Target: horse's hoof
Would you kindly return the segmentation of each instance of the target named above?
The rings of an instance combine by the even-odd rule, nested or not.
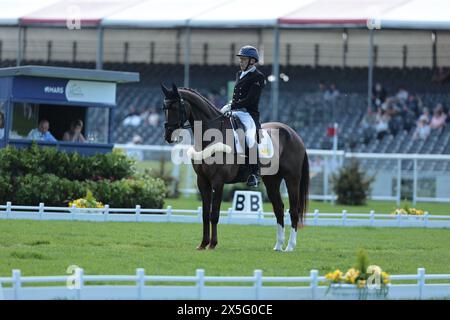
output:
[[[283,251],[281,247],[276,246],[272,249],[275,251],[276,251],[280,252]]]
[[[286,249],[282,251],[287,252],[293,252],[294,250],[294,248],[292,247],[288,247],[290,246],[286,247]]]
[[[216,248],[216,244],[210,244],[208,247],[209,250],[214,250]]]
[[[196,249],[200,251],[203,250],[207,249],[205,248],[207,247],[203,245],[199,245],[199,247],[198,245]]]

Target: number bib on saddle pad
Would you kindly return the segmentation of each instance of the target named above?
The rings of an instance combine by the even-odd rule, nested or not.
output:
[[[246,128],[245,132],[245,136],[246,142],[249,148],[253,147],[256,142],[256,126],[254,121],[250,114],[246,112],[238,111],[234,111],[233,115],[238,117],[239,119]],[[270,136],[265,129],[261,129],[262,136],[260,137],[261,141],[258,145],[259,158],[272,158],[274,153],[274,149],[271,137]],[[244,153],[244,149],[241,144],[239,140],[238,135],[235,128],[233,128],[234,133],[234,137],[236,148],[236,153]]]

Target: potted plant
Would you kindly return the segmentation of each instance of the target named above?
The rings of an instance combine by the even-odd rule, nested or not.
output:
[[[357,267],[348,269],[345,273],[338,269],[325,275],[329,285],[326,295],[332,299],[339,300],[378,300],[387,298],[390,283],[389,274],[385,272],[377,265],[369,265],[367,254],[363,249],[358,252]]]

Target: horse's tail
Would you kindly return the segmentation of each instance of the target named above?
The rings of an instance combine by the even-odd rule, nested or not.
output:
[[[302,166],[302,171],[300,180],[299,199],[299,216],[300,214],[299,221],[301,227],[304,223],[304,219],[307,212],[308,205],[309,185],[310,180],[309,167],[309,162],[307,154],[305,150],[305,154]]]

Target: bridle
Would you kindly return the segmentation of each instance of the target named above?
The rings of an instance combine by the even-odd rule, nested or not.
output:
[[[176,102],[178,102],[177,115],[178,113],[178,121],[169,123],[167,120],[164,124],[165,129],[167,129],[173,131],[177,129],[186,129],[191,128],[190,123],[186,124],[187,120],[188,122],[186,107],[184,100],[180,97],[179,97],[175,99],[164,99],[163,106],[163,110],[173,110],[172,105]]]

